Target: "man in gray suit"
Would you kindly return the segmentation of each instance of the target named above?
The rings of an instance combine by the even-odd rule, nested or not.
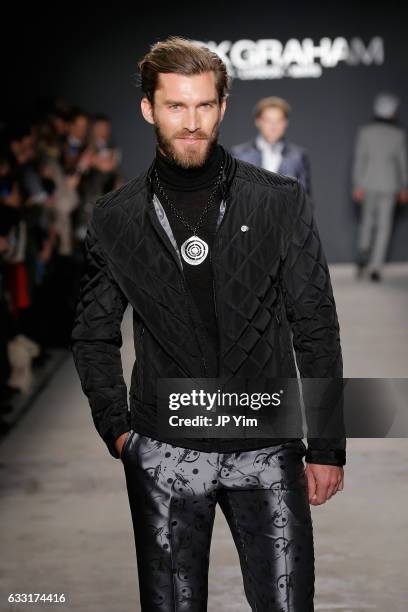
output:
[[[288,141],[285,136],[290,108],[289,104],[283,99],[275,96],[260,99],[254,108],[255,124],[259,132],[256,138],[244,143],[232,147],[231,152],[237,158],[274,172],[298,178],[308,194],[311,195],[310,163],[305,149]]]
[[[374,117],[370,123],[361,127],[358,132],[355,145],[353,172],[353,199],[362,205],[362,220],[358,242],[357,277],[360,278],[367,267],[372,281],[381,281],[381,269],[385,260],[392,227],[394,208],[396,199],[405,204],[408,200],[408,189],[407,152],[405,131],[397,125],[396,116],[399,100],[394,94],[382,93],[377,95],[374,101]]]

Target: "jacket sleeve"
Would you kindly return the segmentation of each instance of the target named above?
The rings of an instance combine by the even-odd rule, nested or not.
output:
[[[306,378],[343,378],[343,366],[339,325],[329,272],[327,263],[310,203],[310,199],[301,184],[297,181],[295,191],[294,221],[282,263],[281,280],[286,313],[293,335],[293,345],[300,376]],[[344,465],[346,461],[346,438],[308,438],[308,445],[305,460],[311,463],[338,465]]]
[[[91,219],[84,242],[85,255],[85,263],[80,285],[74,323],[71,334],[70,346],[83,391],[88,398],[95,427],[107,446],[111,455],[115,458],[120,458],[114,443],[118,436],[130,430],[130,422],[127,401],[127,389],[123,376],[120,348],[122,347],[121,322],[128,302],[115,281],[109,269],[104,253],[101,248]]]

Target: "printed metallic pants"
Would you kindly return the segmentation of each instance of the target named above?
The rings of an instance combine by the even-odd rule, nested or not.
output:
[[[124,443],[122,455],[134,532],[142,612],[203,612],[207,609],[209,556],[216,504],[220,505],[230,528],[239,556],[246,596],[252,610],[258,612],[314,612],[314,553],[312,524],[303,459],[306,448],[301,439],[257,450],[223,453],[192,450],[167,444],[132,431]]]

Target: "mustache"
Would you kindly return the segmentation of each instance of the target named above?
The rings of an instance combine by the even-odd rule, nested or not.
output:
[[[201,132],[193,132],[195,133],[187,132],[183,132],[178,134],[177,135],[176,133],[175,138],[190,138],[208,140],[208,136],[205,134]]]

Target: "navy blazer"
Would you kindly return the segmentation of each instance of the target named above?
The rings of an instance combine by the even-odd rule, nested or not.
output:
[[[305,189],[309,196],[311,196],[311,186],[310,165],[307,151],[302,147],[289,142],[284,138],[284,146],[282,152],[282,161],[277,171],[281,174],[297,178]],[[253,139],[244,143],[236,145],[231,148],[231,152],[234,157],[253,164],[262,168],[262,151],[257,147],[256,140]]]

